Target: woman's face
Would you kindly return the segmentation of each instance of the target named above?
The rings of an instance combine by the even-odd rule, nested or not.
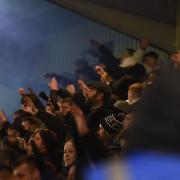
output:
[[[38,150],[41,152],[45,151],[45,146],[41,137],[39,133],[35,133],[37,134],[34,136],[34,142]]]
[[[73,164],[76,159],[76,157],[77,153],[75,148],[73,142],[69,141],[67,141],[64,146],[64,153],[63,160],[64,158],[65,167],[69,167]]]
[[[65,116],[69,113],[70,109],[70,107],[69,103],[65,102],[63,102],[59,104],[60,106],[60,111],[63,116]]]

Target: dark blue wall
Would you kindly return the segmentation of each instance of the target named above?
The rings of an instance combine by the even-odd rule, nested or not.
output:
[[[55,37],[53,35],[57,33],[63,32],[75,26],[76,25],[84,23],[86,20],[67,11],[49,3],[43,0],[0,0],[0,95],[0,110],[3,109],[9,113],[13,112],[17,108],[18,100],[17,87],[27,86],[30,84],[34,84],[35,88],[39,88],[36,86],[42,86],[43,82],[43,73],[48,71],[50,61],[53,65],[53,58],[51,58],[49,44],[50,39]],[[62,69],[67,69],[66,64],[61,65]]]
[[[73,70],[73,63],[79,59],[84,59],[88,60],[89,64],[94,65],[97,61],[97,57],[92,55],[88,43],[89,38],[93,38],[103,43],[110,42],[110,47],[115,55],[119,56],[122,51],[128,47],[131,48],[138,48],[138,41],[126,35],[107,28],[101,25],[86,19],[71,12],[50,3],[45,0],[0,0],[0,110],[5,110],[10,116],[14,110],[19,109],[19,96],[16,90],[20,87],[26,87],[30,86],[38,92],[41,90],[48,90],[47,81],[43,76],[46,72],[62,74],[68,74],[69,77],[74,77]],[[151,47],[151,50],[157,50],[164,60],[167,58],[167,54]]]

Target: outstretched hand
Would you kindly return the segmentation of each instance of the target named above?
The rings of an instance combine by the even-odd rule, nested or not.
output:
[[[96,65],[95,68],[95,70],[97,73],[98,74],[101,76],[105,75],[106,73],[102,66],[98,65]]]
[[[87,97],[87,92],[89,89],[87,85],[86,85],[84,81],[80,80],[77,81],[80,89],[83,93],[84,96]]]
[[[73,96],[76,92],[76,89],[74,85],[72,84],[70,84],[66,86],[66,89],[68,92],[69,93]]]
[[[108,74],[103,68],[101,65],[97,65],[95,68],[95,70],[100,77],[102,83],[109,85],[109,84],[112,80],[113,79],[109,76],[108,75]]]
[[[56,79],[56,78],[53,77],[49,83],[48,84],[51,90],[59,90],[58,83]]]

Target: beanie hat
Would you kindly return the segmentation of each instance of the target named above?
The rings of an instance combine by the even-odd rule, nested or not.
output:
[[[113,134],[119,133],[120,131],[123,127],[123,121],[125,117],[124,113],[122,113],[119,111],[110,111],[112,112],[107,112],[107,113],[103,118],[100,123],[101,123],[101,125],[108,133]]]

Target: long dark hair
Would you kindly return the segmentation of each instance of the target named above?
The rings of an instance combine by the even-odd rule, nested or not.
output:
[[[35,135],[39,133],[40,137],[41,137],[46,150],[49,155],[53,155],[54,152],[58,146],[56,145],[58,145],[57,142],[57,138],[55,134],[55,133],[52,132],[52,131],[45,129],[39,129],[35,132],[34,136]]]

